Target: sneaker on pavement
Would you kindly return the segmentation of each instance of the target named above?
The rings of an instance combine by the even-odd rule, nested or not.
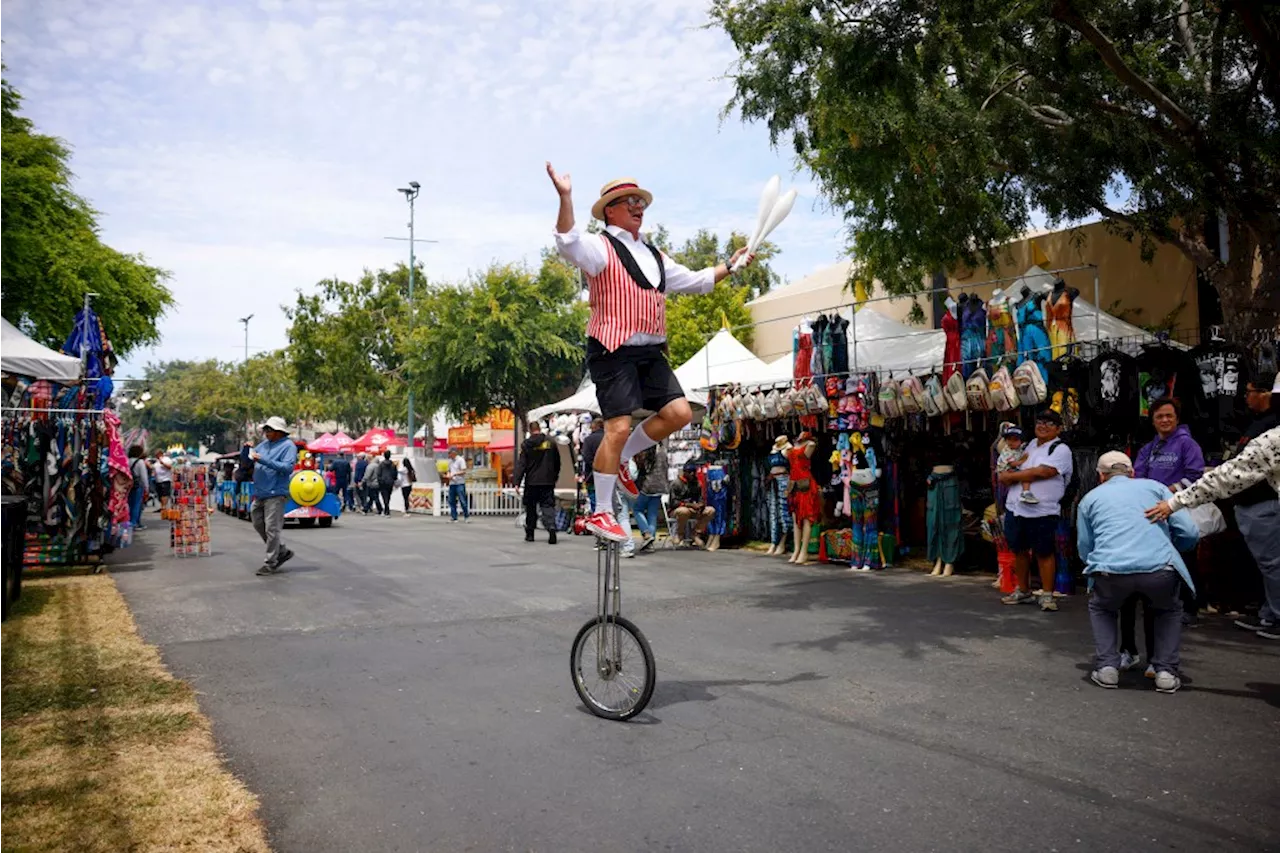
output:
[[[618,483],[629,496],[633,499],[637,498],[639,494],[638,488],[630,474],[626,463],[623,463],[620,467],[618,474]]]
[[[620,542],[627,540],[627,535],[614,516],[612,512],[606,511],[600,511],[590,516],[585,523],[586,529],[597,536],[611,541]]]
[[[1180,688],[1181,684],[1180,678],[1176,675],[1167,671],[1160,671],[1155,676],[1155,690],[1160,693],[1170,694],[1174,693]]]
[[[265,564],[255,572],[256,575],[261,576],[271,575],[279,572],[278,569]]]
[[[535,541],[534,531],[530,529],[526,529],[524,541],[529,542]]]
[[[1258,637],[1270,640],[1280,640],[1280,627],[1272,626],[1274,627],[1259,630],[1255,632]]]
[[[1038,602],[1041,610],[1047,612],[1056,611],[1059,609],[1058,604],[1051,593],[1049,594],[1045,594],[1040,597]]]
[[[1118,687],[1118,678],[1119,672],[1115,667],[1105,666],[1100,669],[1094,670],[1091,674],[1091,680],[1098,686],[1109,689],[1114,689]]]
[[[555,530],[549,531],[548,543],[553,545],[557,543],[557,534]]]
[[[1035,603],[1036,600],[1034,596],[1019,589],[1015,589],[1015,591],[1001,598],[1001,603],[1006,605],[1027,604]]]
[[[1263,630],[1274,630],[1278,627],[1276,623],[1270,620],[1263,620],[1261,619],[1253,620],[1247,619],[1238,619],[1234,621],[1234,625],[1239,628],[1256,633]]]
[[[645,537],[638,549],[641,552],[645,552],[651,550],[654,546],[656,542],[656,537]]]
[[[1122,651],[1120,657],[1120,662],[1119,671],[1127,671],[1139,666],[1141,661],[1141,656],[1127,651]]]
[[[1144,672],[1144,677],[1151,679],[1156,678],[1157,674],[1155,669],[1153,665],[1149,664]]]

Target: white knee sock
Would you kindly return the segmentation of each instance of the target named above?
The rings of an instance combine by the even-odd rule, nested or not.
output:
[[[613,496],[617,480],[617,474],[604,474],[598,471],[593,471],[593,479],[596,495],[596,512],[612,512]]]
[[[625,463],[641,452],[657,444],[657,441],[650,437],[644,426],[657,418],[652,414],[649,418],[637,425],[626,441],[621,453],[621,463]]]

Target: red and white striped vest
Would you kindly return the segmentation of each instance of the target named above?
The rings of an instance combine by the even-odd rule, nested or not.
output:
[[[643,287],[628,271],[610,239],[603,237],[608,259],[606,266],[596,277],[588,276],[591,313],[587,329],[588,335],[597,340],[611,353],[633,335],[639,333],[665,337],[665,273],[660,287]],[[631,266],[639,272],[633,260],[628,257]]]

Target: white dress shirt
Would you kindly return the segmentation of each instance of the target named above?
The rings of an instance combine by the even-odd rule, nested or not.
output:
[[[608,252],[605,236],[597,234],[582,234],[576,227],[565,233],[555,232],[556,249],[563,258],[592,277],[598,276],[607,266]],[[715,265],[696,272],[674,261],[663,253],[662,257],[666,275],[666,293],[709,293],[715,286]],[[661,278],[657,262],[653,254],[642,241],[634,239],[628,231],[609,224],[605,230],[619,241],[651,284],[656,288]],[[667,339],[663,336],[636,333],[626,340],[623,346],[637,346],[663,343]]]

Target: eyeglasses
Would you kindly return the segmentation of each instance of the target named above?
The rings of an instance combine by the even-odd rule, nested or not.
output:
[[[607,204],[606,207],[611,207],[625,203],[628,207],[637,208],[642,211],[647,208],[648,203],[643,197],[636,195],[631,195],[616,199]]]

